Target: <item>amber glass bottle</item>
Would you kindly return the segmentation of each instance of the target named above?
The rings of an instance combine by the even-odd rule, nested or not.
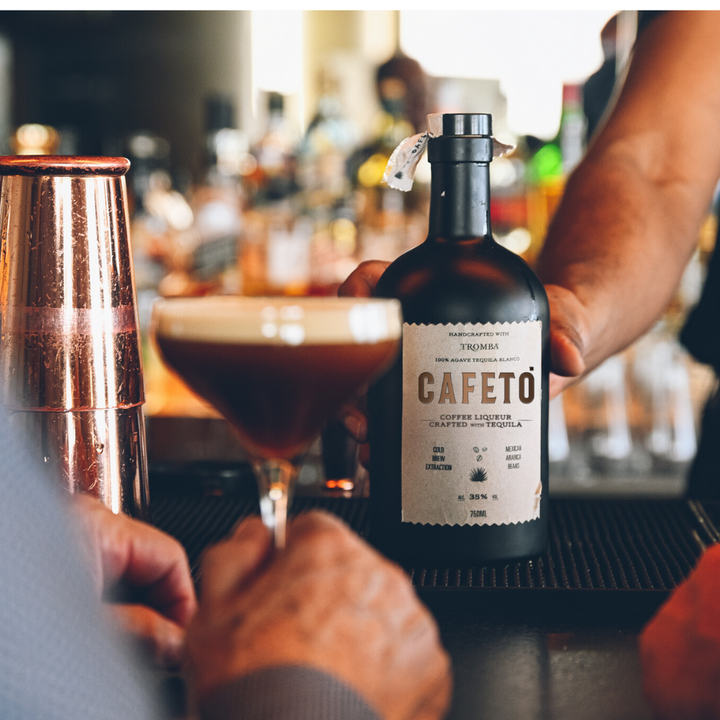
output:
[[[540,554],[547,545],[547,434],[549,353],[549,309],[544,287],[524,260],[495,242],[490,229],[489,167],[493,154],[490,114],[444,114],[442,135],[429,140],[428,153],[432,169],[431,208],[427,241],[393,261],[377,284],[376,295],[401,299],[404,321],[402,354],[390,372],[370,390],[370,465],[371,541],[389,556],[407,564],[441,563],[446,567],[459,567]]]

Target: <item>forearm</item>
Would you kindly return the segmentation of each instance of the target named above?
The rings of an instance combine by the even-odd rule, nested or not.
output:
[[[584,310],[587,328],[584,339],[583,357],[588,370],[625,347],[642,334],[658,319],[669,304],[695,246],[710,200],[709,191],[702,197],[688,197],[689,190],[677,181],[666,183],[648,176],[621,142],[596,153],[591,153],[572,179],[548,233],[538,267],[541,278],[546,285],[557,285],[573,293]]]
[[[548,287],[558,286],[567,297],[577,319],[578,347],[587,370],[629,344],[653,324],[671,299],[697,241],[699,229],[705,217],[720,170],[720,134],[714,131],[720,119],[720,92],[716,78],[720,70],[720,13],[669,13],[655,21],[640,38],[622,94],[612,115],[567,185],[565,196],[551,225],[538,265],[541,277]]]

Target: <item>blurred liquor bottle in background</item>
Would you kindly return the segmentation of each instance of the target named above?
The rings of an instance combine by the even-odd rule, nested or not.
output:
[[[313,232],[311,250],[311,272],[309,293],[313,295],[335,295],[340,285],[358,265],[357,251],[358,247],[358,228],[354,208],[351,202],[347,201],[331,207],[319,207],[312,210],[310,215],[313,225]]]
[[[549,142],[545,143],[530,156],[527,166],[528,194],[527,199],[527,222],[532,241],[528,260],[534,261],[542,245],[548,227],[563,194],[566,180],[585,152],[585,120],[582,108],[582,87],[578,85],[564,85],[562,110],[560,128],[556,137]]]
[[[130,236],[132,247],[140,332],[143,356],[143,371],[146,396],[146,411],[149,416],[161,414],[204,415],[208,412],[202,402],[178,379],[165,368],[150,340],[149,323],[152,304],[159,295],[195,294],[199,290],[191,275],[192,251],[197,245],[193,211],[184,195],[173,188],[170,172],[170,144],[164,139],[148,132],[137,132],[128,138],[126,151],[131,161],[131,168],[128,174],[129,192],[132,207]]]
[[[253,204],[260,206],[283,200],[293,195],[298,191],[297,178],[297,160],[296,153],[298,138],[285,118],[285,98],[275,91],[267,94],[267,119],[264,133],[252,149],[252,153],[257,163],[254,172],[247,177],[252,184]]]
[[[490,166],[490,181],[493,201],[491,207],[491,220],[496,240],[501,245],[521,256],[527,261],[532,244],[532,236],[527,228],[528,220],[528,208],[526,166],[528,151],[527,143],[522,138],[513,152],[507,156],[494,159]]]
[[[333,207],[346,200],[350,192],[350,183],[346,168],[348,158],[358,145],[359,131],[355,126],[343,113],[341,102],[338,96],[337,83],[325,72],[320,78],[321,95],[314,115],[298,148],[298,181],[304,197],[304,205],[309,208],[324,207]]]
[[[131,237],[135,277],[141,316],[141,330],[143,326],[143,308],[157,296],[159,286],[163,279],[174,271],[180,259],[177,255],[177,247],[184,243],[175,237],[176,233],[187,232],[192,224],[192,213],[185,199],[178,193],[172,193],[169,171],[170,147],[168,141],[149,132],[142,131],[132,134],[127,140],[126,152],[131,162],[131,166],[127,176],[131,214]]]
[[[387,187],[381,180],[390,156],[403,139],[425,130],[428,103],[427,78],[419,62],[397,51],[394,56],[380,66],[376,74],[376,87],[382,110],[375,120],[372,140],[357,150],[350,159],[347,167],[356,192],[356,210],[361,230],[359,256],[361,260],[374,259],[393,260],[425,239],[429,204],[429,165],[424,157],[419,165],[412,190],[405,193]]]
[[[320,78],[321,94],[316,111],[298,148],[298,178],[301,191],[301,212],[311,221],[312,237],[310,249],[310,295],[334,295],[340,283],[356,268],[357,230],[355,209],[352,200],[350,179],[347,170],[348,159],[358,145],[359,131],[355,124],[344,115],[338,93],[338,82],[326,72]]]
[[[231,99],[223,94],[209,97],[206,103],[206,172],[203,182],[192,188],[191,203],[194,215],[195,245],[190,249],[189,264],[190,275],[194,286],[192,294],[237,292],[241,289],[237,266],[240,248],[245,197],[243,185],[243,177],[253,171],[256,165],[249,153],[249,144],[245,134],[235,126],[234,107]]]
[[[376,73],[376,90],[381,109],[373,121],[372,139],[356,151],[350,160],[349,171],[355,185],[361,188],[381,188],[381,182],[389,157],[402,140],[425,129],[426,117],[426,79],[425,74],[418,62],[399,52],[379,67]]]
[[[636,343],[633,354],[632,375],[633,388],[645,410],[643,421],[640,431],[645,452],[649,454],[653,471],[685,473],[697,449],[695,421],[692,396],[690,369],[687,351],[678,343],[677,338],[670,325],[665,322],[659,322],[654,329]]]
[[[239,263],[242,293],[246,295],[302,295],[307,293],[310,280],[310,260],[311,224],[301,213],[301,201],[297,176],[297,138],[284,115],[285,100],[279,93],[269,92],[267,98],[267,118],[265,131],[251,151],[256,164],[253,172],[246,176],[251,204],[244,216],[243,239]]]
[[[242,279],[242,292],[246,295],[308,295],[310,283],[310,249],[312,237],[312,223],[308,217],[295,211],[293,202],[289,199],[256,207],[244,215],[244,230],[240,264]]]
[[[563,178],[567,178],[570,175],[582,158],[585,153],[587,124],[583,110],[582,99],[582,86],[577,84],[565,84],[563,88],[563,100],[561,121],[558,139],[561,153]]]

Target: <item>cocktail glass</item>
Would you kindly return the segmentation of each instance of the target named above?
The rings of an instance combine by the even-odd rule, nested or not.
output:
[[[389,366],[398,352],[402,325],[399,301],[379,299],[310,297],[217,297],[159,299],[153,306],[152,333],[162,358],[192,389],[209,402],[230,422],[253,464],[259,487],[261,516],[266,526],[272,530],[277,549],[285,546],[287,512],[299,460],[320,433],[325,422],[370,381]]]

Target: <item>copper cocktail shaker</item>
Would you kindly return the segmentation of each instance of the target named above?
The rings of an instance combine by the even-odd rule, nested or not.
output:
[[[143,411],[144,395],[136,302],[128,228],[125,175],[130,163],[127,159],[42,156],[0,156],[0,319],[0,400],[45,462],[54,465],[69,491],[94,495],[114,511],[145,517],[148,501],[148,482]]]

